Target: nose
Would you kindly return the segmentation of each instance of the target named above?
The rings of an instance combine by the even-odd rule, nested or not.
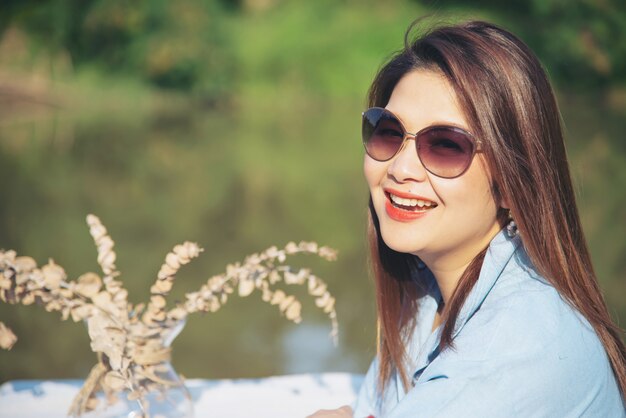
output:
[[[427,172],[423,166],[416,152],[416,144],[414,138],[409,138],[402,143],[402,147],[396,155],[392,159],[388,167],[388,174],[400,183],[411,181],[424,182],[427,178]]]

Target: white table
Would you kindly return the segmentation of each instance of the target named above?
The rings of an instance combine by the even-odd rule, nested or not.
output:
[[[363,380],[363,375],[344,373],[324,373],[281,376],[255,379],[214,380],[190,379],[185,382],[192,396],[195,418],[210,417],[255,417],[290,418],[304,417],[319,409],[329,409],[352,403]],[[28,417],[65,418],[69,405],[82,384],[82,380],[56,380],[50,381],[32,380],[8,381],[0,387],[0,418],[24,418]]]

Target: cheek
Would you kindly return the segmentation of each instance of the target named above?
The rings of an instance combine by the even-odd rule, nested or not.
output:
[[[364,175],[370,189],[370,190],[380,184],[380,183],[386,174],[387,166],[387,162],[379,162],[366,155],[365,154],[364,159],[363,167]]]
[[[469,170],[465,175],[461,177],[464,180],[456,195],[460,202],[464,201],[468,212],[479,218],[483,218],[489,220],[496,217],[497,206],[495,202],[491,186],[491,180],[482,166],[478,169],[474,170]]]

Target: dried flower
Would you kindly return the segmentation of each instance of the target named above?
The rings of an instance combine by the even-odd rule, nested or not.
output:
[[[169,309],[165,298],[171,289],[179,268],[188,263],[203,251],[196,243],[188,242],[177,245],[167,254],[154,283],[150,288],[150,298],[148,304],[131,305],[127,300],[128,292],[116,278],[120,274],[115,267],[116,257],[113,241],[96,215],[87,215],[87,223],[97,248],[97,259],[104,276],[89,272],[82,275],[75,281],[68,281],[65,271],[51,259],[39,269],[34,259],[17,255],[14,250],[0,251],[0,300],[12,304],[40,304],[48,311],[60,312],[63,320],[86,321],[92,349],[98,356],[98,363],[93,367],[71,406],[68,414],[75,416],[94,409],[97,405],[96,390],[101,387],[110,403],[120,391],[129,390],[128,399],[137,401],[144,412],[148,410],[145,395],[152,390],[159,390],[178,384],[160,376],[171,356],[169,342],[173,333],[189,314],[196,312],[214,312],[220,309],[233,293],[246,297],[259,290],[262,300],[276,306],[287,319],[297,323],[301,321],[301,303],[293,296],[273,287],[281,281],[288,285],[305,285],[309,294],[315,298],[315,304],[327,314],[332,324],[331,336],[336,344],[338,329],[334,299],[327,290],[327,285],[307,269],[294,270],[290,267],[282,264],[288,256],[301,253],[315,254],[329,261],[336,259],[336,251],[327,247],[320,247],[314,242],[289,243],[282,249],[271,247],[260,253],[247,256],[243,262],[227,265],[225,273],[211,277],[198,291],[187,293],[184,301]],[[0,348],[10,349],[18,338],[0,321]]]

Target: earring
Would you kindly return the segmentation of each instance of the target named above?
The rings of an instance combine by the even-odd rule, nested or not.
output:
[[[507,228],[507,232],[509,237],[514,237],[519,234],[519,233],[517,225],[513,219],[510,209],[509,208],[508,216],[509,222],[506,228]]]

